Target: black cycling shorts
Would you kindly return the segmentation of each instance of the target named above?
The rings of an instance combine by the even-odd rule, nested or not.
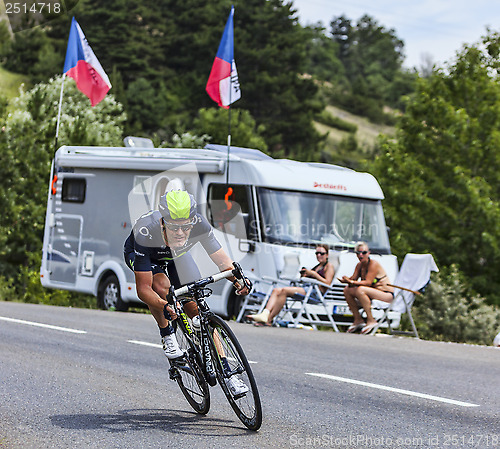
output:
[[[160,273],[166,274],[172,284],[176,289],[183,285],[201,278],[201,274],[189,251],[178,258],[168,261],[165,265],[163,262],[151,263],[151,271],[154,275]],[[135,271],[133,267],[135,258],[135,252],[130,252],[128,253],[124,253],[124,258],[127,266],[133,271]]]

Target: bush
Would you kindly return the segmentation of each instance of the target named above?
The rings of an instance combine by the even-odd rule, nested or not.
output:
[[[10,293],[10,297],[25,303],[41,304],[58,306],[97,309],[97,302],[94,296],[64,290],[54,289],[49,289],[45,288],[41,285],[39,272],[25,267],[20,270],[16,287],[15,294]]]
[[[62,77],[47,82],[39,84],[27,92],[21,92],[19,96],[10,101],[9,106],[12,110],[0,125],[0,211],[0,271],[2,275],[17,282],[21,267],[29,267],[35,274],[40,266],[38,262],[33,263],[33,255],[41,254],[51,160],[54,153],[54,141]],[[88,98],[79,91],[72,79],[66,79],[65,84],[64,95],[60,125],[59,144],[84,145],[121,145],[125,116],[122,112],[122,106],[116,102],[111,95],[107,95],[100,104],[91,109]],[[5,109],[0,106],[0,113]]]
[[[89,308],[93,309],[97,308],[97,301],[94,296],[70,291],[44,288],[41,284],[39,270],[28,267],[32,266],[39,267],[41,262],[41,253],[36,252],[30,255],[27,261],[27,265],[18,267],[18,275],[13,279],[0,276],[0,301],[13,301],[29,303],[82,308]]]
[[[11,300],[15,298],[15,293],[13,287],[13,283],[11,279],[8,279],[3,276],[0,276],[0,301],[7,301]]]
[[[423,339],[442,341],[491,345],[500,327],[500,310],[496,307],[487,304],[484,298],[467,292],[465,284],[456,266],[447,269],[443,269],[430,284],[422,298],[415,303],[413,315],[420,335]]]
[[[356,133],[358,128],[355,124],[346,121],[338,117],[334,116],[326,110],[323,110],[316,118],[317,121],[327,126],[352,133]]]
[[[360,149],[359,148],[357,140],[355,136],[351,134],[351,135],[348,136],[342,139],[339,144],[338,147],[339,152],[344,153],[342,154],[349,153],[347,154],[352,153],[351,154],[356,152]]]

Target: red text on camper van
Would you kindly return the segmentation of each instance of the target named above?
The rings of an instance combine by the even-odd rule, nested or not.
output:
[[[344,185],[340,184],[334,185],[336,184],[322,183],[314,182],[314,188],[328,189],[331,190],[338,190],[347,191],[347,187]]]

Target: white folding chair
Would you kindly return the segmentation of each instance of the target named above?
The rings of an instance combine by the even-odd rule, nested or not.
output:
[[[284,262],[283,267],[279,273],[279,278],[274,278],[266,276],[263,276],[263,279],[268,280],[272,280],[276,281],[280,283],[287,281],[298,281],[300,278],[300,259],[298,253],[284,253],[283,258]]]
[[[257,314],[262,312],[265,307],[270,296],[277,283],[276,281],[269,281],[258,278],[254,278],[250,274],[249,277],[253,284],[251,291],[243,300],[239,313],[236,319],[237,322],[245,322],[245,317],[249,314]]]
[[[439,270],[431,254],[417,254],[407,253],[404,259],[399,272],[393,284],[388,284],[395,288],[393,301],[389,303],[377,300],[372,300],[372,311],[377,310],[383,310],[382,316],[377,319],[377,324],[369,334],[374,335],[380,326],[387,326],[389,330],[390,334],[397,334],[412,335],[419,339],[418,332],[411,313],[411,309],[416,297],[421,294],[430,281],[431,270],[437,272]],[[391,311],[397,312],[401,314],[407,313],[413,330],[409,332],[394,330],[388,317]]]
[[[288,285],[291,281],[298,281],[300,278],[299,272],[300,268],[300,260],[298,254],[294,253],[285,253],[283,256],[283,266],[279,273],[279,277],[263,276],[260,278],[249,276],[253,284],[252,290],[243,300],[240,311],[236,319],[237,322],[245,322],[245,316],[251,313],[261,313],[265,307],[274,288],[279,284],[284,284]]]
[[[339,332],[337,325],[332,316],[332,309],[327,302],[326,295],[331,288],[331,285],[326,284],[315,279],[307,278],[301,278],[298,286],[305,288],[305,295],[297,293],[288,298],[282,310],[275,319],[285,321],[290,321],[289,327],[296,327],[300,324],[306,324],[316,329],[318,325],[332,327],[334,331]],[[328,290],[323,294],[320,289],[320,285]]]
[[[335,275],[330,285],[326,284],[315,279],[302,277],[296,285],[305,288],[305,295],[297,293],[288,298],[283,309],[276,318],[276,320],[291,321],[290,326],[296,326],[300,324],[304,324],[309,325],[316,329],[318,325],[332,327],[334,331],[339,332],[337,325],[332,315],[333,308],[332,301],[327,299],[328,294],[332,291],[332,286],[335,280]],[[336,271],[339,264],[339,254],[330,254],[329,259]],[[323,294],[320,287],[324,287],[327,290]]]

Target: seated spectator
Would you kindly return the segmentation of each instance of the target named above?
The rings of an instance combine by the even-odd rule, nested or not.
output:
[[[297,293],[305,295],[307,291],[302,287],[292,286],[286,287],[278,287],[274,289],[264,310],[259,314],[247,315],[247,318],[254,321],[256,325],[267,326],[271,326],[274,319],[285,305],[287,297],[291,297]],[[332,281],[334,276],[334,266],[328,261],[329,255],[329,247],[325,244],[320,244],[316,246],[315,254],[318,260],[318,264],[311,269],[302,268],[300,271],[301,276],[315,279],[329,285]],[[323,293],[327,290],[323,287],[318,286]],[[314,291],[311,297],[314,298]]]
[[[362,335],[370,332],[377,323],[372,314],[371,309],[371,300],[374,299],[387,302],[392,302],[394,295],[394,288],[389,286],[389,280],[385,271],[378,261],[370,259],[370,251],[368,245],[363,242],[358,242],[354,248],[359,260],[351,277],[343,276],[340,281],[348,284],[344,289],[344,294],[348,305],[354,317],[353,323],[347,330],[348,333],[353,333],[361,330]],[[360,306],[365,310],[367,318],[365,323],[359,311]]]

